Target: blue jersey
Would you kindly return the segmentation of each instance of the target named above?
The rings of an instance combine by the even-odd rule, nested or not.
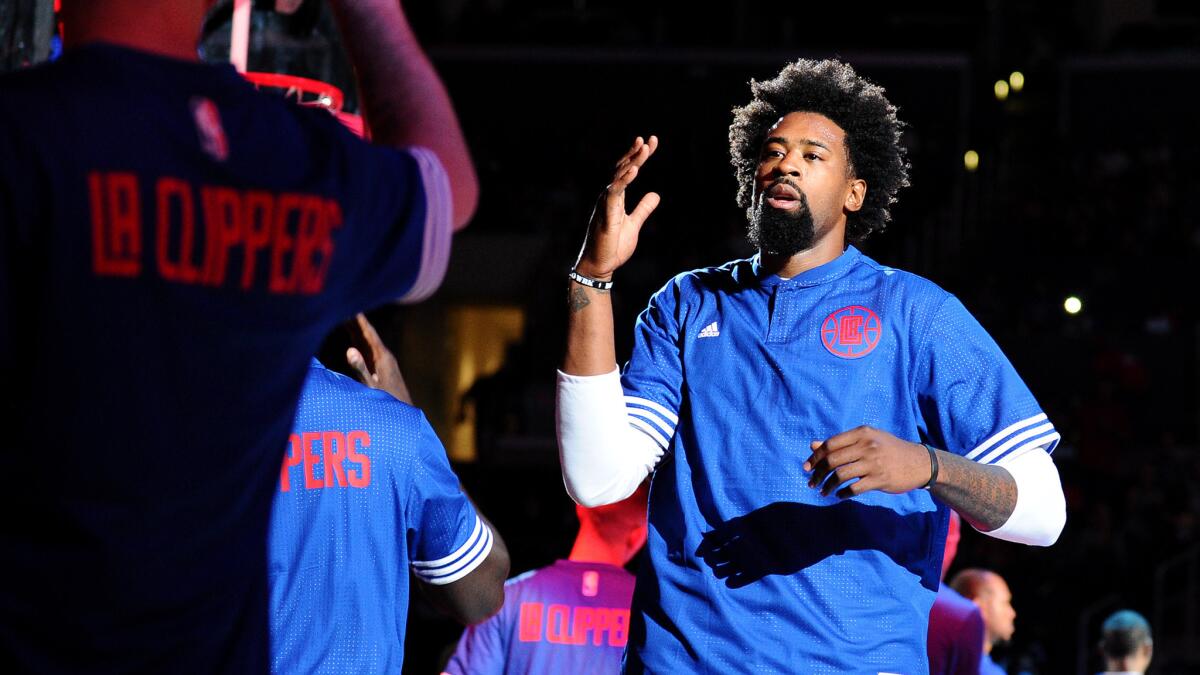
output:
[[[179,61],[111,46],[74,49],[54,63],[0,77],[0,380],[16,395],[0,409],[4,453],[15,480],[0,493],[1,574],[19,580],[0,596],[0,670],[77,672],[98,666],[126,672],[264,672],[268,666],[265,545],[271,500],[308,361],[330,329],[354,312],[433,290],[444,271],[452,227],[446,175],[430,153],[371,146],[355,138],[330,115],[254,91],[231,67]]]
[[[460,488],[442,446],[420,410],[314,363],[305,386],[279,478],[272,514],[268,557],[271,605],[272,671],[279,673],[398,673],[401,669],[409,592],[409,570],[428,583],[443,584],[461,579],[481,564],[492,548],[492,535]]]
[[[634,577],[622,568],[607,564],[559,560],[551,566],[526,573],[506,582],[504,606],[499,613],[483,623],[466,629],[443,675],[556,675],[565,673],[593,675],[614,674],[620,671],[622,655],[627,642]]]
[[[980,663],[979,671],[980,675],[1007,675],[1007,671],[999,666],[990,656],[990,654],[984,653]]]
[[[998,347],[955,298],[921,277],[879,265],[851,247],[841,257],[789,280],[762,273],[757,258],[679,275],[656,294],[637,322],[635,349],[622,377],[631,424],[655,439],[667,451],[654,474],[650,499],[649,564],[642,570],[636,591],[627,671],[633,672],[926,673],[925,625],[937,586],[949,511],[921,489],[897,496],[874,491],[843,501],[808,487],[802,464],[811,455],[809,443],[867,424],[912,442],[922,441],[986,463],[1052,446],[1059,436]]]

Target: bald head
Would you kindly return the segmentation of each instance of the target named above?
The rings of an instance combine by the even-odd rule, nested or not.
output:
[[[644,544],[647,537],[647,514],[648,482],[642,484],[630,497],[612,504],[591,508],[576,505],[576,513],[580,523],[580,530],[570,557],[572,560],[602,562],[623,566],[631,559]]]
[[[985,651],[989,652],[994,644],[1011,640],[1015,627],[1016,612],[1011,603],[1012,599],[1011,591],[1004,579],[994,572],[984,569],[972,568],[963,570],[954,576],[949,584],[953,589],[976,604],[980,609],[985,625]]]

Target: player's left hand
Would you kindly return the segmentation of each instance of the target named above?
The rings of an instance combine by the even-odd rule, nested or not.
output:
[[[874,490],[898,494],[922,487],[929,481],[931,469],[928,451],[922,445],[902,440],[884,431],[866,426],[862,426],[821,441],[812,441],[811,446],[813,453],[804,464],[804,470],[813,472],[808,484],[821,490],[822,496],[827,496],[841,485],[855,478],[859,480],[838,490],[836,496],[843,499]]]

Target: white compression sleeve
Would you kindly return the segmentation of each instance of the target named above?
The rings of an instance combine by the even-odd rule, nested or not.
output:
[[[1003,540],[1038,546],[1050,546],[1056,541],[1064,528],[1066,519],[1065,500],[1058,471],[1051,456],[1041,448],[1034,448],[1014,458],[1002,460],[997,464],[1007,470],[1013,477],[1018,489],[1017,502],[1013,512],[1003,526],[984,534]]]
[[[564,482],[568,494],[579,504],[590,507],[617,502],[631,495],[655,466],[664,450],[648,436],[631,427],[627,416],[619,372],[615,369],[611,373],[594,376],[574,376],[559,371],[557,379],[556,426]]]

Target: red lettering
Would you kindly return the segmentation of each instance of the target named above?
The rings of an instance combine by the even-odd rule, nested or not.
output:
[[[88,176],[88,182],[91,212],[93,255],[93,271],[96,275],[134,277],[140,273],[141,237],[141,213],[137,175],[130,173],[109,173],[91,172]]]
[[[609,637],[608,642],[610,646],[614,646],[623,647],[627,644],[630,618],[630,610],[626,609],[614,609],[610,610],[612,614],[611,629],[609,633]]]
[[[367,455],[357,451],[358,450],[370,447],[370,437],[365,431],[358,430],[349,432],[347,439],[348,459],[360,465],[360,471],[346,470],[346,475],[350,485],[357,488],[369,487],[371,478],[370,467],[370,459]]]
[[[243,227],[242,223],[243,213],[242,201],[238,192],[230,188],[222,187],[206,187],[202,189],[207,242],[205,261],[204,283],[214,286],[223,285],[226,277],[229,249],[241,240]]]
[[[606,631],[610,631],[613,627],[613,610],[606,608],[596,608],[595,612],[596,616],[595,624],[596,628],[593,638],[593,644],[598,646],[602,644],[604,640],[604,635]]]
[[[858,315],[841,316],[839,323],[840,335],[840,344],[845,345],[852,345],[861,344],[863,339],[862,333],[863,317]]]
[[[200,278],[200,270],[192,260],[195,234],[195,211],[193,193],[189,184],[179,179],[165,177],[159,179],[156,186],[158,210],[157,235],[157,250],[160,275],[166,280],[184,283],[196,283]],[[170,260],[171,236],[172,225],[175,221],[172,217],[173,210],[178,212],[179,254],[177,262]],[[177,211],[172,205],[177,202]]]
[[[335,486],[345,487],[347,483],[342,462],[347,458],[346,445],[346,436],[338,431],[327,431],[322,433],[322,443],[324,451],[324,460],[325,464],[324,481],[325,488]]]
[[[301,439],[306,489],[311,489],[323,487],[323,480],[317,478],[314,469],[315,465],[321,461],[320,455],[314,451],[313,445],[321,436],[321,432],[303,432]]]
[[[293,251],[295,243],[294,235],[289,231],[293,213],[300,211],[305,201],[303,195],[293,194],[282,194],[278,201],[272,234],[272,253],[268,289],[273,293],[291,293],[295,291],[296,277],[296,257],[294,252],[291,256],[291,275],[285,270],[288,254]],[[304,213],[300,213],[297,218],[302,218]]]
[[[280,479],[280,488],[281,492],[290,491],[290,482],[289,469],[300,464],[302,460],[302,449],[300,445],[300,437],[294,433],[289,436],[289,452],[285,457],[281,468]]]
[[[334,231],[344,225],[340,204],[321,196],[292,193],[277,195],[260,190],[242,192],[230,187],[208,185],[194,186],[186,180],[167,176],[154,178],[153,228],[147,236],[143,231],[141,196],[138,176],[130,172],[89,172],[87,186],[90,211],[93,273],[103,276],[138,276],[142,269],[143,237],[153,236],[154,258],[160,278],[177,283],[223,286],[237,271],[236,255],[242,253],[240,280],[242,290],[265,286],[273,294],[316,294],[324,290],[335,250]]]
[[[547,640],[554,644],[570,644],[574,642],[570,632],[571,627],[570,620],[570,608],[566,605],[554,604],[549,606],[546,619],[547,631]]]
[[[250,191],[245,194],[243,201],[244,214],[242,219],[243,229],[244,256],[241,283],[243,289],[249,289],[253,285],[258,252],[266,248],[270,240],[271,227],[274,221],[275,199],[270,193],[259,191]]]
[[[589,607],[575,607],[573,619],[572,623],[573,643],[579,645],[587,643],[587,634],[595,628],[596,624],[596,612],[605,610],[599,610]],[[599,644],[599,634],[596,637],[596,644]]]
[[[543,618],[543,603],[521,603],[520,608],[519,631],[519,642],[540,642],[542,638]]]
[[[325,214],[321,199],[317,197],[305,197],[302,204],[296,234],[292,276],[294,289],[302,293],[313,284],[314,266],[313,256],[320,243],[319,239]]]
[[[302,283],[300,291],[307,294],[315,294],[320,292],[323,288],[332,258],[334,249],[332,234],[333,230],[340,227],[343,223],[340,207],[334,200],[320,200],[323,214],[319,221],[319,227],[317,239],[314,249],[315,253],[319,254],[319,262],[309,264],[311,272],[308,276],[306,283]]]

